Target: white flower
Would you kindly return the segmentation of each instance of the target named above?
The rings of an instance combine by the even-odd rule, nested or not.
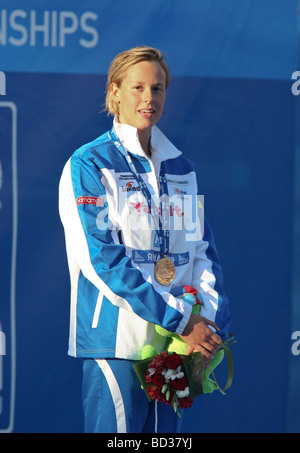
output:
[[[183,390],[176,390],[176,395],[180,398],[185,397],[189,395],[189,388],[188,386]]]
[[[155,368],[148,368],[148,370],[147,370],[149,374],[150,378],[154,373],[155,375],[156,369]]]
[[[167,369],[167,370],[162,372],[163,376],[164,375],[167,382],[170,380],[173,380],[177,378],[179,379],[183,377],[184,375],[184,374],[181,370],[181,366],[178,366],[177,369],[173,370],[171,369]]]

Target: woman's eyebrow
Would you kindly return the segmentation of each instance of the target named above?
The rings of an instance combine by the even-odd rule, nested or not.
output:
[[[165,84],[162,82],[156,82],[151,85],[155,86],[159,86],[158,85],[162,86]],[[134,84],[139,84],[144,85],[145,83],[146,82],[136,81],[131,82]]]

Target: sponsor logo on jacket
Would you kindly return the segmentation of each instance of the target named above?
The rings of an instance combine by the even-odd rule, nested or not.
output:
[[[143,213],[150,214],[150,209],[147,203],[141,202],[133,203],[135,202],[130,202],[130,205],[133,206],[137,213]],[[185,214],[182,211],[182,206],[177,205],[169,204],[168,209],[169,216],[172,217],[175,215],[179,216],[177,217],[181,217]],[[157,207],[156,210],[156,214],[161,215],[160,208],[161,207]]]
[[[94,205],[98,207],[103,207],[105,206],[105,202],[104,197],[83,196],[82,196],[76,199],[77,205],[78,206],[84,204],[90,205]]]
[[[138,186],[134,186],[134,182],[132,181],[128,181],[125,186],[121,186],[122,192],[140,191],[140,187]]]

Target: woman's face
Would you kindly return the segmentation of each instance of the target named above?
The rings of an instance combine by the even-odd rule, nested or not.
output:
[[[127,72],[119,88],[114,82],[111,87],[119,105],[119,122],[131,125],[137,128],[141,132],[150,131],[152,126],[156,124],[161,117],[165,100],[166,82],[165,72],[161,66],[156,62],[143,61],[132,66]]]

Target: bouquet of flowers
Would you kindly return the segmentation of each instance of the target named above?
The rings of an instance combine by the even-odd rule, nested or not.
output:
[[[191,407],[193,402],[194,397],[202,393],[203,370],[201,354],[196,353],[189,356],[183,356],[173,352],[171,353],[164,351],[154,357],[137,362],[133,365],[145,392],[149,400],[154,400],[161,401],[172,406],[175,412],[180,416],[178,409],[183,409]],[[197,362],[197,376],[190,367],[191,363],[194,370]],[[190,379],[193,372],[193,381]],[[190,382],[192,382],[192,389],[190,383]]]
[[[200,352],[195,352],[189,355],[185,355],[187,345],[180,336],[173,332],[170,332],[157,325],[155,328],[155,334],[152,345],[145,345],[141,352],[142,360],[135,362],[133,366],[141,384],[149,400],[154,400],[161,401],[173,407],[175,412],[180,416],[179,409],[191,408],[194,398],[204,393],[211,393],[217,389],[224,395],[224,390],[228,389],[231,385],[233,377],[233,365],[231,352],[229,346],[235,342],[233,336],[224,342],[206,369],[204,369],[202,356]],[[178,287],[173,288],[170,292],[177,297],[192,305],[192,312],[196,314],[200,313],[202,303],[201,296],[194,287],[188,286]],[[216,380],[213,370],[222,362],[224,355],[226,355],[228,364],[228,377],[227,382],[223,390],[220,387]],[[211,374],[213,379],[209,378]]]
[[[145,381],[150,384],[146,388],[147,393],[151,399],[157,399],[173,406],[175,412],[177,412],[177,408],[186,408],[192,406],[193,400],[190,396],[190,392],[187,377],[184,371],[183,364],[183,358],[174,352],[170,355],[168,352],[164,351],[153,359],[149,365],[145,377]]]
[[[164,351],[152,357],[136,362],[133,366],[143,389],[148,397],[149,401],[154,400],[165,403],[172,406],[175,412],[180,416],[179,409],[191,408],[194,398],[204,393],[214,391],[212,390],[204,390],[203,385],[206,381],[213,383],[215,387],[225,396],[224,390],[228,389],[231,385],[233,376],[233,369],[231,352],[228,346],[235,342],[232,336],[229,340],[222,345],[219,351],[224,350],[227,357],[228,365],[228,377],[227,382],[223,390],[220,387],[217,382],[212,368],[204,369],[203,364],[203,360],[200,352],[195,352],[190,355],[184,355],[173,352]],[[210,373],[213,375],[214,381],[208,378]]]

